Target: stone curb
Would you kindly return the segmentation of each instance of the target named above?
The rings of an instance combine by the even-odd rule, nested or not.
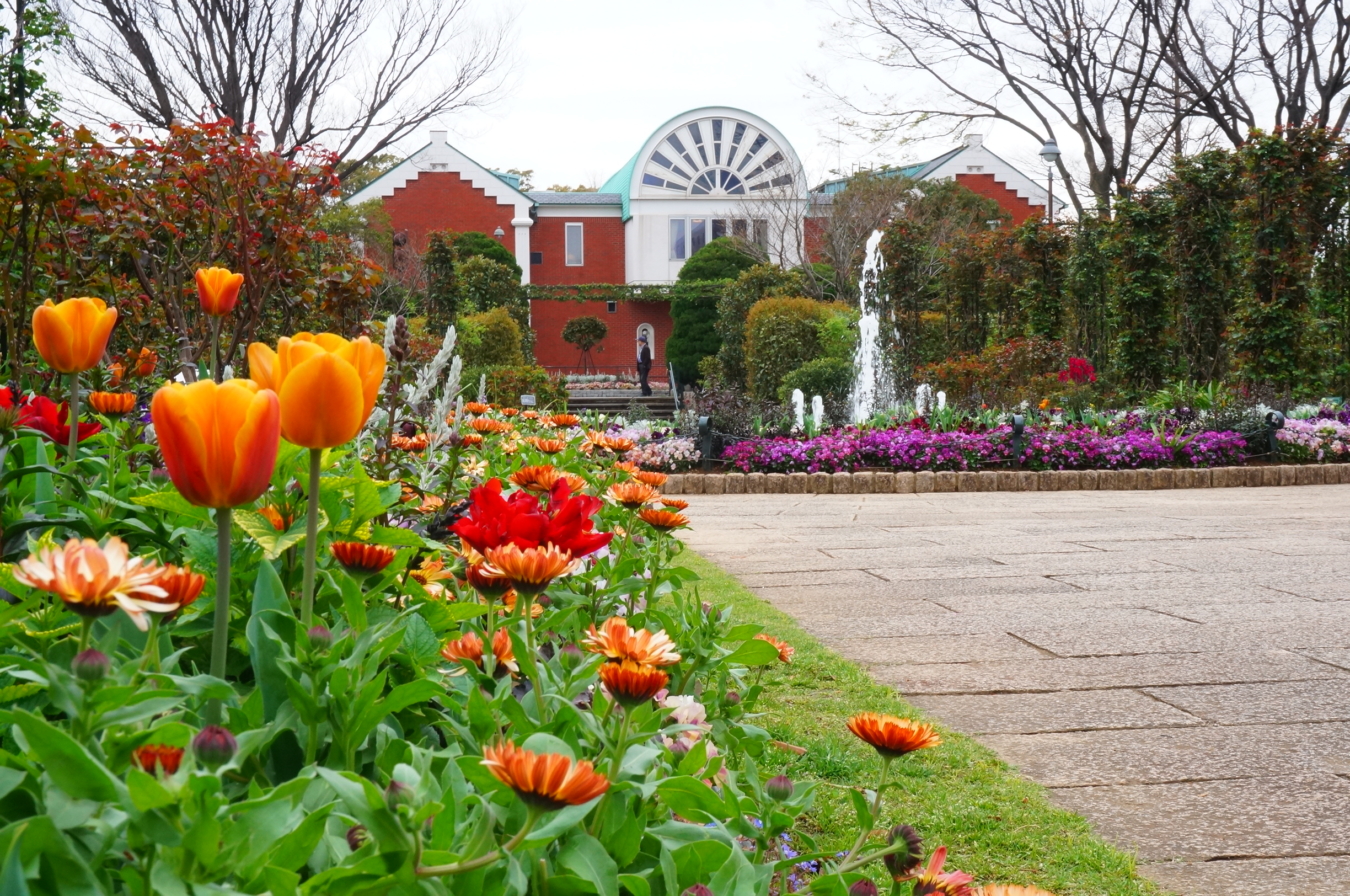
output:
[[[1161,489],[1257,487],[1334,484],[1350,483],[1350,464],[1311,464],[1256,467],[1232,467],[1193,469],[1170,469],[1055,471],[1002,470],[983,471],[816,473],[691,473],[670,475],[662,491],[670,495],[727,494],[904,494],[942,492],[1149,490]]]

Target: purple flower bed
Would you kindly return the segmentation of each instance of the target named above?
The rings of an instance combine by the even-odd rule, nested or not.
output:
[[[1005,465],[1012,457],[1012,433],[1006,426],[985,432],[932,432],[915,426],[863,432],[848,428],[807,440],[781,437],[748,440],[728,447],[721,457],[742,472],[847,472],[870,467],[915,471],[976,470],[988,465]],[[1140,429],[1104,434],[1084,426],[1059,429],[1028,430],[1023,439],[1022,467],[1033,470],[1129,469],[1170,466],[1206,467],[1242,464],[1245,456],[1246,441],[1236,432],[1205,432],[1190,436],[1170,436],[1162,440],[1151,431]]]

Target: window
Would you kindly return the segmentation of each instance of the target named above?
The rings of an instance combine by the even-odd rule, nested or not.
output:
[[[706,219],[700,218],[689,218],[690,240],[690,248],[691,254],[695,253],[705,245],[707,241],[706,228]]]
[[[606,304],[608,313],[617,313],[617,300],[609,300]]]
[[[543,252],[532,252],[530,254],[530,261],[531,265],[543,265]]]
[[[768,247],[768,221],[761,219],[715,219],[671,217],[670,222],[670,260],[684,260],[705,245],[708,241],[729,236],[744,240],[751,240],[763,248]]]
[[[567,222],[565,226],[565,266],[580,266],[584,265],[583,240],[583,224],[579,222]]]
[[[682,260],[687,257],[686,248],[686,221],[682,218],[670,218],[670,259],[675,260]]]

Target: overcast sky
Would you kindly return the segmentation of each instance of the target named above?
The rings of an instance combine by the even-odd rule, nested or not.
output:
[[[937,155],[952,143],[951,139],[901,146],[892,141],[878,146],[839,127],[835,111],[811,84],[807,75],[823,76],[857,96],[866,88],[883,94],[897,91],[891,74],[861,62],[848,61],[824,45],[832,19],[828,6],[813,0],[516,0],[519,62],[513,88],[494,109],[446,120],[452,144],[486,167],[533,169],[536,190],[563,183],[597,185],[619,168],[664,121],[693,107],[724,104],[754,112],[774,124],[792,142],[812,180],[822,179],[830,169],[918,160]],[[423,135],[402,148],[410,151],[425,142]],[[987,135],[996,152],[1000,133]]]

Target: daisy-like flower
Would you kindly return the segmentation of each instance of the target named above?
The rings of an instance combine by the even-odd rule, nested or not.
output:
[[[514,429],[514,424],[504,420],[498,420],[489,418],[479,417],[471,421],[470,425],[477,433],[484,434],[490,433],[495,434],[507,432]]]
[[[482,639],[473,631],[464,634],[461,638],[447,642],[440,651],[443,658],[457,665],[451,674],[456,675],[463,674],[462,659],[483,668],[484,646]],[[509,634],[506,629],[498,629],[493,638],[493,652],[498,669],[504,668],[515,674],[519,668],[516,662]]]
[[[510,481],[516,485],[531,491],[542,492],[549,492],[562,477],[563,473],[551,465],[526,466],[509,475]]]
[[[582,644],[584,649],[605,656],[607,660],[616,662],[630,660],[641,665],[664,666],[679,663],[681,656],[666,632],[654,632],[644,629],[633,630],[624,618],[616,616],[606,620],[598,631],[592,626]]]
[[[386,546],[354,542],[336,542],[331,545],[331,552],[341,565],[353,572],[374,573],[384,570],[396,557],[396,550]]]
[[[204,588],[205,578],[203,574],[195,573],[188,567],[181,568],[171,564],[164,567],[154,583],[166,592],[165,598],[158,602],[168,605],[170,612],[175,613],[194,603]]]
[[[662,497],[661,504],[666,508],[675,511],[684,511],[690,506],[688,501],[680,499]]]
[[[162,744],[147,744],[134,749],[131,754],[132,761],[143,771],[154,776],[157,767],[166,776],[175,774],[179,769],[185,752],[183,748],[170,746]]]
[[[633,449],[637,445],[634,441],[627,438],[609,435],[605,435],[603,447],[617,454],[623,454]]]
[[[975,896],[1056,896],[1052,893],[1037,887],[1006,884],[990,884],[983,886],[975,891]]]
[[[445,591],[445,586],[440,583],[444,580],[453,578],[453,572],[445,569],[444,560],[425,558],[418,567],[409,572],[410,577],[419,582],[432,597],[442,597]]]
[[[294,522],[294,514],[284,513],[274,505],[267,505],[259,508],[258,513],[268,520],[276,531],[283,532],[288,531],[290,527]]]
[[[554,454],[563,451],[567,446],[567,442],[560,439],[549,439],[537,436],[530,436],[525,441],[541,452],[547,454]]]
[[[407,452],[415,452],[423,450],[430,444],[430,437],[424,432],[413,436],[393,435],[390,441],[391,448]]]
[[[121,416],[132,412],[136,405],[136,395],[130,392],[120,393],[95,391],[86,396],[90,406],[95,412],[108,416]]]
[[[444,504],[444,500],[440,497],[433,494],[427,494],[422,497],[421,502],[416,509],[416,513],[427,514],[433,513],[440,509]]]
[[[488,462],[484,459],[475,460],[466,457],[459,460],[460,471],[469,476],[477,478],[481,478],[486,474],[488,467]]]
[[[514,417],[520,413],[519,408],[509,407],[507,408],[501,408],[500,412],[503,416],[510,417]]]
[[[641,468],[635,463],[625,461],[613,463],[613,469],[626,473],[637,478],[636,475],[641,472]]]
[[[556,427],[571,427],[576,426],[582,421],[578,415],[566,413],[552,414],[546,421]]]
[[[581,564],[567,551],[561,550],[551,544],[522,549],[512,541],[499,547],[486,549],[485,554],[488,562],[490,574],[503,576],[511,581],[513,587],[522,594],[532,596],[542,593],[554,579],[572,572]]]
[[[499,611],[499,615],[510,615],[514,613],[519,597],[513,588],[505,592],[501,598],[502,607]],[[531,602],[531,618],[537,618],[542,615],[544,609],[542,605],[536,602]]]
[[[161,602],[169,595],[156,581],[163,571],[145,558],[131,558],[126,544],[114,535],[102,546],[90,539],[72,539],[62,548],[47,547],[21,561],[13,574],[21,583],[57,595],[74,613],[91,618],[105,616],[120,608],[126,612],[141,631],[148,630],[147,611],[165,613],[177,608]]]
[[[482,445],[484,441],[484,437],[480,434],[476,433],[464,433],[460,435],[459,439],[461,447],[470,448],[478,447]]]
[[[660,494],[652,487],[643,483],[635,481],[614,484],[608,489],[607,494],[611,500],[629,509],[636,509],[660,499]]]
[[[483,414],[489,411],[491,406],[488,404],[475,401],[464,404],[464,411],[471,414]]]
[[[687,526],[689,522],[688,518],[679,513],[663,509],[643,508],[638,513],[639,518],[660,531],[667,532]]]
[[[770,644],[777,649],[780,662],[785,663],[790,663],[795,650],[790,644],[763,633],[759,633],[754,636],[755,640],[760,640]]]
[[[497,574],[484,562],[477,562],[466,567],[465,576],[466,583],[486,598],[493,599],[504,598],[512,589],[510,579]]]
[[[600,680],[611,695],[622,704],[630,707],[649,702],[669,683],[669,675],[656,666],[640,664],[628,659],[618,662],[607,662],[601,665],[599,672]]]
[[[608,779],[595,771],[589,761],[576,762],[564,755],[547,753],[536,754],[506,741],[483,750],[483,765],[500,781],[515,791],[520,798],[533,808],[546,812],[556,810],[568,805],[582,805],[602,795],[610,786]]]
[[[918,750],[935,746],[941,743],[941,739],[931,725],[880,713],[864,712],[849,719],[847,723],[849,730],[862,740],[875,748],[883,758],[892,759]]]
[[[970,875],[959,871],[943,872],[942,868],[948,851],[944,845],[933,852],[927,865],[915,880],[913,890],[914,896],[974,896],[969,885],[973,880]]]
[[[653,471],[639,470],[632,474],[633,478],[638,481],[658,489],[663,486],[667,482],[669,478],[667,474]]]
[[[540,416],[537,411],[531,409],[529,410],[525,410],[521,413],[522,419],[538,419]]]

